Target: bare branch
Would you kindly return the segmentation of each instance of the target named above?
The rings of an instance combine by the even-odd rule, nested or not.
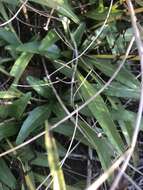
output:
[[[90,98],[84,103],[79,107],[69,114],[54,125],[50,128],[52,130],[54,128],[58,127],[58,126],[66,121],[77,113],[94,100],[95,100],[97,96],[103,92],[111,83],[116,77],[123,66],[124,65],[127,58],[129,54],[129,53],[134,41],[134,37],[133,37],[129,45],[124,58],[121,64],[119,65],[117,69],[112,76],[108,81],[95,95]],[[42,136],[45,135],[45,131],[42,132],[32,138],[17,146],[12,149],[10,149],[0,154],[0,157],[2,157],[8,154],[25,146],[28,144],[29,144]]]
[[[134,32],[135,39],[138,50],[139,55],[140,59],[141,71],[141,90],[140,101],[139,105],[138,112],[135,124],[135,128],[133,134],[132,140],[131,143],[131,147],[130,151],[121,168],[121,171],[120,171],[112,185],[110,190],[114,190],[117,186],[122,176],[126,169],[134,151],[136,145],[138,134],[140,129],[140,125],[142,116],[143,108],[143,46],[139,30],[137,26],[135,13],[134,10],[133,5],[131,1],[132,0],[126,0],[129,10],[131,18],[132,25]]]
[[[18,10],[14,15],[14,16],[5,22],[1,24],[0,23],[0,27],[4,26],[8,24],[14,20],[23,8],[25,6],[28,1],[29,0],[25,0],[22,4],[20,8]]]

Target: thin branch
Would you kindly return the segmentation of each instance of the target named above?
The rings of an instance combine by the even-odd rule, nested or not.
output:
[[[143,111],[143,46],[139,30],[137,26],[136,19],[137,21],[135,14],[132,2],[130,1],[132,0],[126,0],[129,10],[131,18],[133,30],[134,30],[134,34],[136,43],[137,46],[140,59],[141,71],[141,88],[140,101],[139,105],[138,112],[135,124],[135,128],[133,133],[133,137],[132,138],[130,151],[128,155],[121,168],[121,170],[117,176],[110,189],[110,190],[114,190],[117,186],[122,176],[126,169],[134,151],[136,145],[138,134],[140,129],[140,125]]]
[[[128,154],[130,150],[129,148],[128,150],[117,159],[108,170],[103,173],[91,186],[90,184],[90,188],[89,186],[86,190],[94,190],[92,189],[97,190],[110,176],[120,165],[126,157]]]
[[[5,22],[1,24],[0,23],[0,27],[4,26],[8,24],[14,20],[23,8],[26,4],[28,1],[29,0],[25,0],[22,4],[20,8],[18,10],[14,15],[14,16],[10,18],[10,19]]]
[[[136,183],[130,176],[125,173],[123,175],[126,179],[127,180],[137,189],[135,190],[143,190],[139,187],[138,183],[137,185]]]
[[[90,44],[81,52],[78,56],[66,63],[62,66],[52,73],[51,72],[50,77],[54,74],[58,72],[58,71],[62,69],[68,65],[72,63],[72,62],[77,60],[84,55],[95,42],[101,34],[105,28],[110,15],[113,3],[113,0],[111,0],[109,9],[105,20],[97,35],[95,36],[94,37]]]
[[[134,41],[134,37],[133,37],[129,45],[124,58],[122,62],[118,67],[117,69],[112,76],[108,81],[95,95],[90,98],[83,104],[68,115],[55,124],[50,128],[52,130],[54,128],[58,127],[58,126],[66,121],[74,115],[81,110],[90,103],[94,100],[95,100],[97,96],[103,92],[111,83],[116,77],[121,69],[125,63],[126,59],[129,54],[129,53]],[[41,137],[47,132],[44,131],[40,133],[32,138],[17,146],[12,149],[10,149],[0,154],[0,157],[2,157],[10,153],[23,147]]]
[[[48,31],[50,22],[51,20],[51,16],[52,16],[54,12],[54,8],[53,8],[50,13],[50,15],[48,19],[45,27],[44,26],[44,30]]]

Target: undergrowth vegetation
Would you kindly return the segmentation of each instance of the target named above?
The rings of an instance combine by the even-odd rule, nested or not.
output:
[[[0,126],[0,190],[42,190],[46,189],[63,190],[81,190],[85,189],[94,190],[97,188],[90,185],[97,180],[100,175],[110,169],[115,160],[121,157],[131,145],[134,132],[140,98],[141,88],[141,80],[140,59],[134,37],[133,29],[127,4],[122,0],[107,1],[103,0],[74,0],[70,1],[66,0],[0,0],[0,7]],[[142,140],[143,120],[141,120],[140,131],[137,145],[130,161],[127,169],[118,185],[118,189],[130,189],[143,188],[142,183],[142,171],[137,167],[141,164],[142,156]],[[143,32],[142,23],[143,2],[140,0],[134,0],[133,3],[135,12],[138,18],[137,25],[142,36]],[[109,175],[101,184],[101,189],[109,189],[112,183],[120,171],[120,163],[109,173]]]

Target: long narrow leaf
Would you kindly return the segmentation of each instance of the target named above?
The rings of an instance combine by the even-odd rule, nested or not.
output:
[[[16,180],[14,176],[11,172],[10,169],[2,158],[0,158],[0,181],[4,183],[6,185],[12,189],[15,189],[16,187]]]
[[[45,120],[48,119],[49,116],[51,112],[51,109],[49,105],[43,105],[45,106],[40,106],[31,111],[29,115],[26,119],[21,127],[21,128],[17,137],[16,142],[18,144],[22,143],[25,139],[26,138],[27,138],[30,133],[39,126],[44,123]]]
[[[15,78],[14,84],[15,82],[16,84],[19,80],[21,76],[25,70],[33,55],[34,54],[28,53],[23,52],[19,58],[17,59],[12,68],[10,72],[11,76],[14,76]]]
[[[118,151],[120,154],[123,150],[124,148],[123,142],[117,129],[112,119],[111,118],[110,113],[108,109],[101,96],[97,96],[95,100],[91,103],[88,106],[93,115],[96,119],[102,128],[112,144]],[[84,84],[81,87],[81,91],[83,98],[84,96],[85,101],[89,99],[91,97],[97,93],[97,92],[93,86],[85,80]],[[80,73],[78,76],[80,83],[82,83],[84,79],[84,78]]]
[[[48,154],[48,159],[49,165],[51,172],[51,174],[53,178],[53,190],[66,190],[66,186],[63,173],[62,169],[60,168],[59,161],[58,153],[55,141],[51,134],[50,135],[48,124],[46,120],[45,122],[46,132],[45,139],[45,143]]]
[[[118,66],[116,66],[112,64],[108,61],[107,63],[107,59],[105,63],[105,61],[100,61],[95,58],[94,57],[93,55],[92,57],[88,58],[84,58],[84,61],[88,64],[94,65],[94,66],[106,75],[110,77],[111,77],[116,70]],[[135,79],[134,75],[131,74],[130,71],[124,68],[118,73],[118,74],[116,78],[116,80],[129,87],[134,88],[139,88],[140,85],[138,80],[136,79]]]
[[[42,1],[36,0],[29,0],[31,1],[42,4],[51,8],[55,9],[60,13],[68,17],[74,21],[76,23],[80,22],[79,21],[79,20],[78,18],[72,10],[69,4],[66,0],[49,0],[51,1],[47,0],[40,0]]]

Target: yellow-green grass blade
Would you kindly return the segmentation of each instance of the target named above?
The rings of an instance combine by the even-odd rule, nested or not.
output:
[[[64,178],[63,172],[60,166],[59,162],[59,158],[57,149],[55,141],[53,137],[49,131],[49,128],[48,123],[49,122],[45,121],[46,132],[45,137],[45,143],[48,154],[48,160],[51,173],[51,174],[53,178],[53,190],[66,190],[66,186]]]
[[[10,75],[14,77],[15,77],[14,83],[17,84],[19,80],[26,68],[30,61],[33,56],[33,54],[29,53],[27,53],[23,52],[20,56],[15,62],[10,72]]]

